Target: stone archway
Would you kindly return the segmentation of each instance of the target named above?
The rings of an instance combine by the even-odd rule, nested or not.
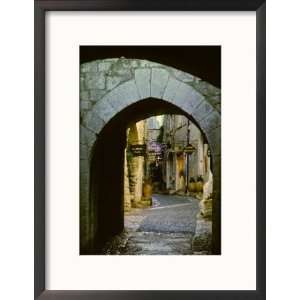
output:
[[[90,174],[92,154],[94,145],[103,129],[122,111],[146,99],[156,99],[161,102],[165,102],[178,108],[191,118],[204,133],[210,146],[212,158],[212,167],[214,178],[213,209],[213,250],[215,254],[220,254],[220,238],[221,166],[221,94],[219,89],[195,76],[158,63],[142,60],[120,58],[116,59],[99,60],[87,63],[81,65],[80,90],[81,117],[80,124],[80,156],[81,160],[80,171],[80,205],[81,209],[80,220],[80,233],[81,249],[88,247],[89,243],[95,236],[95,230],[91,221],[93,205],[90,200]]]

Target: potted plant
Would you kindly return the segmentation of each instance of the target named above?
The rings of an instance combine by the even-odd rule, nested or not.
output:
[[[197,177],[197,182],[195,183],[196,187],[195,190],[196,188],[196,192],[201,193],[199,192],[203,192],[203,178],[201,175]]]
[[[152,197],[152,182],[150,178],[145,178],[143,185],[143,197],[146,199],[148,199]]]
[[[195,192],[196,186],[195,180],[192,176],[189,181],[188,188],[189,191],[191,192]]]
[[[181,170],[179,173],[179,189],[180,191],[184,191],[185,189],[185,183],[184,172]]]

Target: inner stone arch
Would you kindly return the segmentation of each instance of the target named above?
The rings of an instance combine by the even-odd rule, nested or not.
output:
[[[97,191],[92,183],[95,170],[106,170],[106,176],[101,179],[106,183],[102,186],[110,187],[116,173],[104,166],[110,159],[102,162],[94,157],[114,157],[114,165],[117,161],[122,167],[124,162],[124,145],[128,121],[136,121],[143,118],[160,113],[177,113],[184,114],[196,124],[204,133],[211,148],[214,178],[213,225],[213,241],[214,253],[218,254],[220,250],[220,192],[221,176],[220,172],[221,152],[220,143],[221,135],[220,90],[206,82],[190,74],[157,63],[144,60],[124,59],[120,58],[95,61],[81,65],[81,131],[80,141],[81,173],[80,204],[81,208],[80,223],[80,244],[82,254],[96,248],[95,242],[117,233],[123,229],[123,212],[124,208],[121,200],[123,191],[121,171],[118,183],[114,187],[115,194],[111,202],[107,202],[105,207],[99,208],[99,203],[92,198],[109,198],[108,190]],[[104,147],[108,140],[110,147]],[[109,221],[106,216],[110,216]]]

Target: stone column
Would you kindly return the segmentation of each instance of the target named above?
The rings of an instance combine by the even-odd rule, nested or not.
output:
[[[131,194],[132,198],[131,202],[133,207],[139,207],[142,199],[143,180],[144,174],[144,157],[140,156],[133,156],[128,163],[129,179],[129,187]],[[128,145],[135,144],[144,144],[144,121],[140,121],[130,127],[128,135]]]
[[[133,173],[134,179],[134,184],[133,201],[137,207],[139,204],[142,198],[143,178],[144,169],[143,171],[144,162],[144,158],[142,157],[137,157],[133,159],[134,161],[134,175]]]

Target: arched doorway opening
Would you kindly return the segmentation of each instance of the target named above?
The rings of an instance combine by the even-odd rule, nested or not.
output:
[[[80,173],[80,254],[87,254],[96,253],[107,238],[121,231],[124,225],[123,219],[124,203],[123,205],[124,149],[126,142],[126,132],[129,122],[135,122],[157,114],[182,114],[191,120],[205,135],[212,153],[212,168],[214,176],[213,205],[213,254],[220,254],[220,222],[221,152],[220,91],[207,83],[203,82],[189,74],[155,63],[145,61],[127,60],[103,60],[82,65],[84,75],[82,79],[83,85],[83,98],[93,98],[93,105],[86,100],[81,101],[87,106],[81,117],[81,123],[80,154],[81,158]],[[128,77],[121,76],[123,81],[115,85],[104,76],[116,62],[120,66],[123,62],[130,71]],[[101,78],[105,78],[105,83],[102,83]]]
[[[90,209],[89,224],[93,237],[90,241],[88,248],[82,249],[82,253],[98,253],[109,238],[121,232],[124,227],[124,152],[126,145],[126,130],[131,124],[155,115],[169,114],[176,115],[184,115],[196,125],[196,121],[181,109],[172,104],[158,99],[148,98],[131,105],[116,115],[111,121],[106,124],[97,137],[96,141],[93,146],[90,166],[90,176],[89,199]],[[134,138],[136,135],[136,129],[131,134]],[[172,155],[172,168],[174,163]],[[177,159],[177,163],[182,160]]]

